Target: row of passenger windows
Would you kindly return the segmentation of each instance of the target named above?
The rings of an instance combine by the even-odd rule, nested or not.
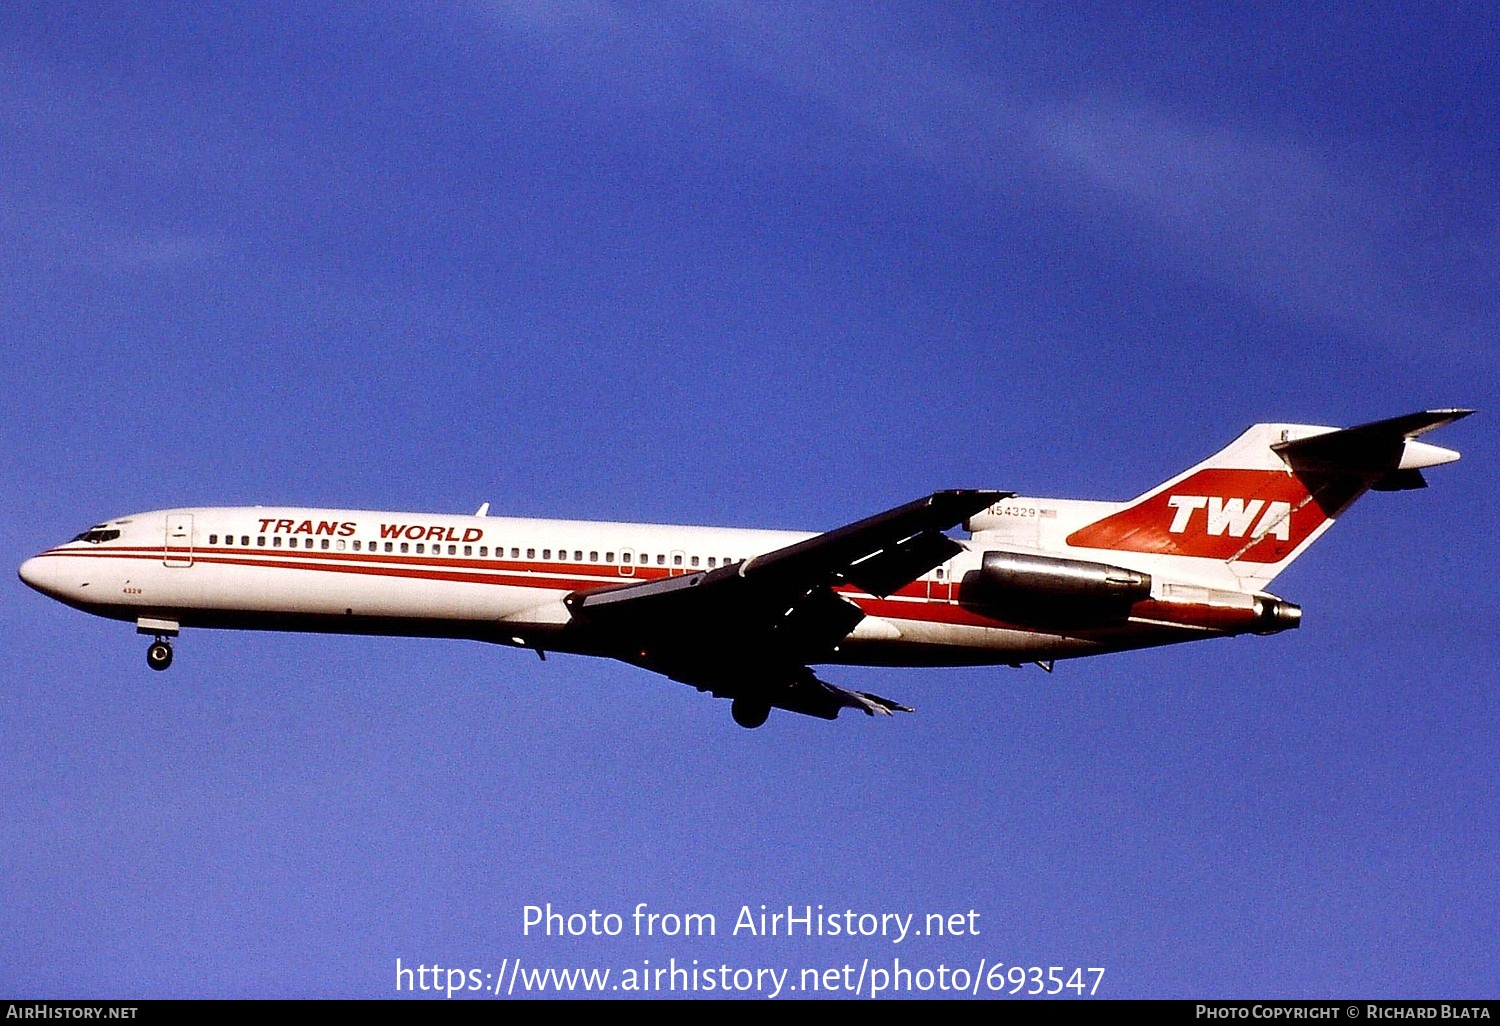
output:
[[[427,554],[427,543],[369,541],[362,546],[362,540],[332,539],[325,537],[317,540],[320,550],[346,551],[346,546],[353,551],[379,552],[383,543],[383,552]],[[736,562],[730,558],[687,556],[681,553],[671,553],[670,564],[676,567],[711,568]],[[625,551],[620,553],[619,564],[649,565],[653,560],[658,567],[668,565],[668,554],[635,553]],[[447,544],[446,555],[462,555],[472,557],[476,554],[482,558],[490,558],[490,546],[485,546]],[[269,536],[270,548],[299,548],[299,538],[275,535]],[[570,561],[569,549],[557,549],[556,556],[557,561]],[[312,537],[300,538],[300,547],[313,550],[315,541]],[[571,550],[571,561],[584,562],[584,550]],[[540,559],[552,561],[554,551],[550,548],[540,549]],[[605,551],[603,562],[611,564],[617,563],[615,551]],[[430,546],[431,555],[443,555],[444,545],[435,543]],[[223,535],[222,546],[236,545],[236,535]],[[589,563],[600,563],[598,549],[587,552]],[[255,536],[254,544],[259,547],[267,547],[268,536]],[[505,547],[496,545],[493,558],[505,559]],[[521,559],[521,547],[511,547],[509,559]],[[525,559],[537,559],[537,548],[525,548]],[[238,544],[243,547],[251,546],[251,536],[238,536]],[[221,545],[220,535],[210,534],[209,545]]]

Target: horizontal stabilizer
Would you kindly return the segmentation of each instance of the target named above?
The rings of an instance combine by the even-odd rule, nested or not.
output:
[[[1428,487],[1427,481],[1419,469],[1393,471],[1383,475],[1371,485],[1372,490],[1386,492],[1421,489]]]
[[[1271,447],[1294,471],[1351,473],[1376,479],[1391,479],[1384,491],[1426,486],[1420,474],[1409,474],[1422,468],[1457,461],[1459,454],[1451,450],[1415,441],[1418,436],[1469,415],[1474,411],[1466,409],[1447,409],[1421,412],[1293,440],[1275,443]]]

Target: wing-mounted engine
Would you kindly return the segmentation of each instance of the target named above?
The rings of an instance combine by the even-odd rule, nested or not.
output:
[[[1123,621],[1129,616],[1132,605],[1150,597],[1152,582],[1150,574],[1106,564],[1034,554],[988,550],[983,556],[981,567],[964,575],[959,588],[959,604],[976,613],[1015,624],[1056,628],[1081,628]]]

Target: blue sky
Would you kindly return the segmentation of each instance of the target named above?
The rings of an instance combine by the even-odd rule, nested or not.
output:
[[[1500,994],[1494,502],[1500,220],[1496,21],[1480,8],[1010,8],[557,2],[386,6],[8,5],[0,13],[0,414],[6,427],[0,538],[9,566],[107,516],[177,505],[262,503],[521,515],[827,529],[946,486],[1124,500],[1199,460],[1256,420],[1351,424],[1439,405],[1482,409],[1432,440],[1465,452],[1423,492],[1370,496],[1275,586],[1307,611],[1302,630],[1030,669],[829,671],[828,677],[919,709],[894,720],[774,718],[756,733],[733,727],[726,704],[625,666],[439,641],[198,632],[183,636],[170,673],[152,674],[133,631],[53,604],[13,579],[4,601],[7,685],[0,693],[0,992],[20,996],[394,996],[395,962],[476,968],[683,963],[809,967],[849,964],[1104,966],[1107,996],[1491,996]],[[727,937],[741,905],[906,913],[981,912],[979,937],[887,941]],[[523,937],[525,905],[715,913],[715,939]]]

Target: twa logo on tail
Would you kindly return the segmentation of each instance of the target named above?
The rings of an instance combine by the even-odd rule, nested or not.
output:
[[[1227,535],[1243,539],[1250,531],[1250,525],[1264,507],[1264,511],[1254,529],[1254,536],[1270,536],[1285,541],[1290,540],[1290,525],[1291,503],[1283,501],[1266,501],[1261,499],[1225,498],[1216,496],[1181,495],[1173,494],[1167,500],[1167,505],[1177,510],[1167,532],[1175,534],[1187,534],[1195,511],[1206,509],[1206,531],[1209,536]]]
[[[1369,489],[1397,491],[1426,487],[1423,470],[1458,460],[1459,453],[1417,440],[1419,436],[1471,414],[1471,409],[1442,409],[1425,411],[1342,429],[1302,424],[1264,423],[1253,425],[1218,453],[1100,520],[1076,530],[1065,539],[1069,547],[1210,559],[1230,563],[1243,588],[1264,588],[1304,546]]]
[[[1177,555],[1270,564],[1279,563],[1330,519],[1329,513],[1312,496],[1302,478],[1287,472],[1207,467],[1145,497],[1125,509],[1072,533],[1066,544],[1076,547]]]

